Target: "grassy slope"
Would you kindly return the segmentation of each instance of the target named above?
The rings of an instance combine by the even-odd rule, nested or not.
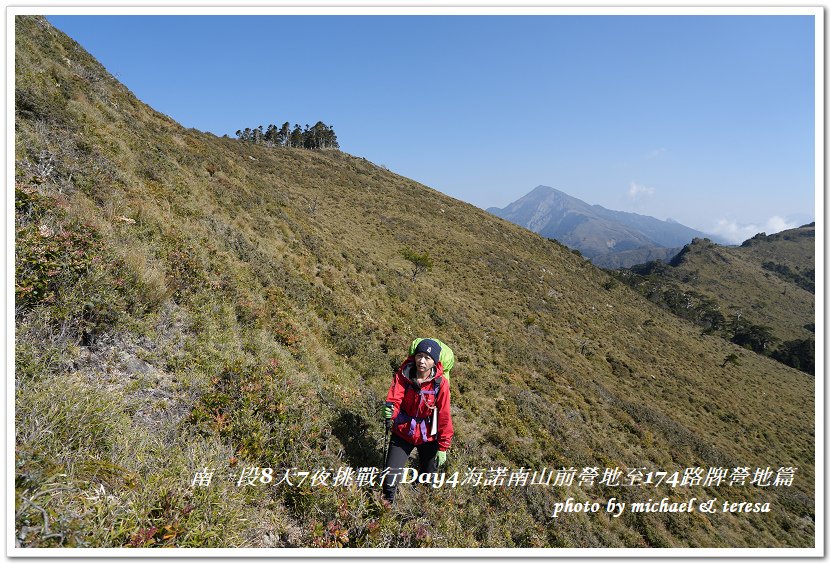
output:
[[[80,272],[48,277],[43,299],[27,294],[20,280],[43,282],[45,273],[33,267],[18,272],[17,351],[17,526],[21,545],[348,546],[813,546],[813,380],[678,322],[623,286],[605,289],[609,276],[556,244],[347,153],[264,148],[185,129],[140,103],[73,43],[39,19],[17,18],[17,93],[18,262],[38,265],[54,233],[90,230],[100,235],[100,247],[79,250],[69,240],[54,251],[61,265],[82,250]],[[239,487],[217,477],[211,487],[190,487],[195,469],[208,465],[223,474],[245,465],[305,468],[378,465],[383,435],[377,418],[392,366],[398,363],[410,338],[433,333],[452,345],[459,360],[452,379],[456,437],[449,470],[477,467],[611,467],[674,470],[694,466],[798,466],[793,488],[646,490],[598,487],[503,489],[465,487],[435,492],[405,488],[395,512],[382,512],[375,492],[344,488]],[[710,496],[772,501],[774,513],[754,515],[649,515],[549,517],[552,502],[565,498],[642,500],[666,495],[676,499]],[[436,267],[412,283],[402,248],[430,251]],[[723,362],[733,352],[741,357],[739,366]]]
[[[813,338],[813,332],[805,329],[804,325],[815,322],[815,295],[802,288],[790,278],[783,277],[763,268],[764,263],[770,262],[788,267],[792,272],[800,274],[804,277],[814,277],[807,274],[815,269],[815,226],[805,226],[766,237],[760,240],[752,240],[745,246],[732,249],[740,258],[753,264],[757,275],[777,284],[766,291],[762,298],[748,306],[764,311],[759,315],[762,323],[779,329],[779,337],[783,340]],[[759,265],[762,271],[758,271]]]
[[[716,302],[726,319],[734,319],[738,315],[754,324],[768,327],[773,335],[781,341],[813,338],[813,333],[804,326],[815,321],[815,296],[794,281],[762,267],[768,262],[788,267],[791,271],[803,274],[815,268],[815,227],[801,227],[768,237],[755,238],[738,247],[723,247],[702,239],[697,239],[685,248],[677,265],[666,269],[661,275],[665,282],[676,284],[681,290],[695,292]]]

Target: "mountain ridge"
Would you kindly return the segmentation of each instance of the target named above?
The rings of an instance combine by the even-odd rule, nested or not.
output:
[[[695,239],[668,262],[654,261],[615,272],[615,276],[650,300],[671,311],[679,317],[692,321],[703,327],[705,332],[715,334],[810,374],[815,375],[815,223],[767,236],[761,232],[738,246],[722,247],[706,239]]]
[[[609,267],[621,265],[630,266],[640,262],[633,261],[649,255],[661,254],[668,259],[678,249],[695,238],[705,237],[716,238],[685,226],[673,220],[665,221],[641,214],[611,210],[599,205],[591,205],[560,190],[541,185],[504,208],[490,207],[487,211],[549,238],[554,238],[569,247],[578,250],[598,266]]]

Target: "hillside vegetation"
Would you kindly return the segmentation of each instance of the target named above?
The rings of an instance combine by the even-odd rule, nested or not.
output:
[[[615,276],[651,300],[681,317],[695,322],[709,334],[717,334],[758,353],[768,355],[810,374],[814,374],[815,290],[815,225],[811,224],[768,236],[761,232],[738,247],[723,247],[705,239],[696,239],[668,263],[657,261],[617,272]]]
[[[15,258],[15,536],[20,547],[807,547],[815,545],[814,378],[678,320],[564,247],[346,152],[265,146],[186,129],[143,104],[76,44],[40,17],[18,16],[15,23]],[[413,337],[435,335],[454,348],[457,362],[451,380],[455,435],[448,472],[485,468],[490,484],[438,488],[402,486],[393,510],[382,508],[378,488],[279,482],[289,470],[329,470],[333,477],[346,468],[379,467],[384,437],[379,413],[393,373]],[[499,469],[619,469],[623,474],[703,468],[795,468],[792,486],[713,486],[694,479],[683,486],[618,486],[614,483],[509,486],[496,478]],[[770,513],[571,513],[552,518],[554,504],[570,497],[580,502],[706,499],[771,503]],[[433,267],[414,278],[406,251],[431,258]]]

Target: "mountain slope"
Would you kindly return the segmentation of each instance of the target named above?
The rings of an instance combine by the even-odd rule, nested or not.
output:
[[[739,247],[722,247],[706,239],[696,239],[688,245],[668,264],[654,262],[619,272],[618,277],[653,301],[661,303],[682,317],[694,320],[712,332],[718,332],[761,353],[789,356],[788,347],[802,350],[799,366],[812,374],[815,321],[815,228],[812,224],[768,236],[762,233],[746,241]]]
[[[724,309],[728,311],[740,311],[745,316],[755,319],[756,324],[771,326],[777,337],[785,340],[810,337],[813,333],[804,326],[815,321],[814,275],[815,265],[815,226],[809,225],[767,237],[761,235],[747,241],[739,247],[721,247],[700,241],[691,245],[676,258],[676,271],[690,286],[707,292],[729,303]],[[725,259],[729,262],[726,267],[706,267]]]
[[[186,129],[141,103],[77,45],[40,17],[16,17],[16,171],[15,530],[18,546],[337,547],[487,547],[814,546],[814,391],[812,378],[683,324],[560,245],[359,158],[340,152],[264,147]],[[335,476],[382,464],[380,410],[391,376],[412,337],[435,334],[454,348],[457,360],[451,386],[456,433],[448,467],[463,478],[481,468],[490,481],[439,488],[402,486],[395,510],[382,509],[376,487],[334,485]],[[622,499],[628,502],[664,497],[770,501],[773,514],[571,514],[550,518],[555,501]],[[671,485],[627,487],[599,480],[605,469],[635,472],[744,467],[797,468],[791,487]],[[599,469],[597,483],[548,486],[499,483],[499,469]],[[413,281],[403,250],[429,251],[436,266]],[[292,469],[316,474],[301,484]]]
[[[491,208],[487,211],[548,238],[554,238],[567,246],[578,250],[595,264],[605,267],[629,266],[645,261],[640,259],[656,252],[669,258],[694,238],[706,236],[700,232],[671,221],[661,221],[652,217],[606,209],[598,205],[590,205],[561,191],[545,186],[540,186],[503,209]]]

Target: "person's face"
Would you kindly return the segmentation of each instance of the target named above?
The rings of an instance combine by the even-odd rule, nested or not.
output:
[[[415,357],[415,365],[417,370],[420,374],[429,373],[435,364],[434,360],[426,353],[418,353]]]

